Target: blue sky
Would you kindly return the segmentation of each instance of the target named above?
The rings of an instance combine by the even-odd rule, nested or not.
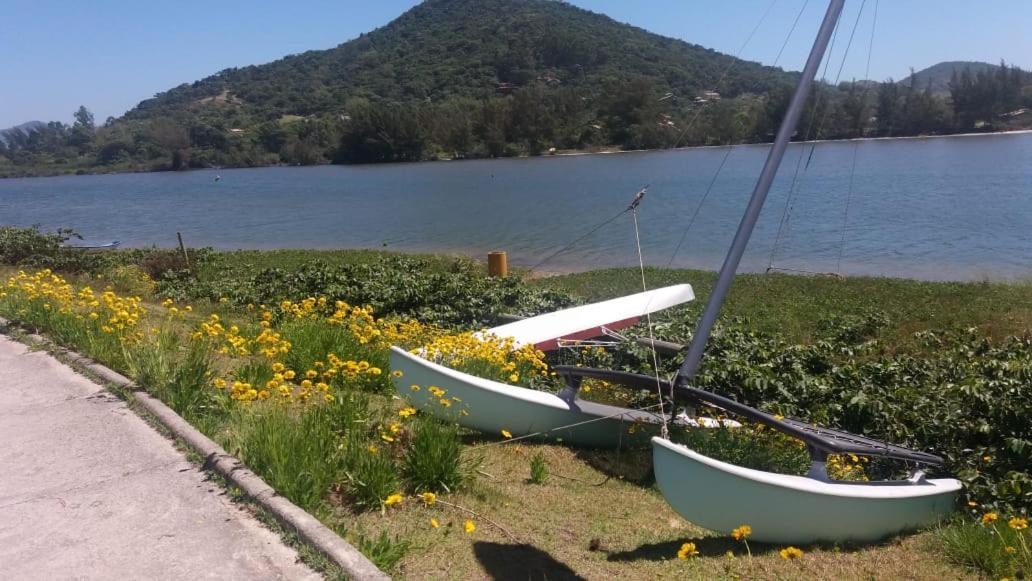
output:
[[[258,0],[152,2],[121,0],[0,0],[0,88],[0,128],[35,119],[70,121],[72,112],[82,103],[91,109],[100,123],[108,116],[117,116],[143,99],[181,83],[191,82],[225,68],[267,62],[303,50],[329,48],[386,23],[418,2],[411,0],[346,1],[296,0],[287,3]],[[880,0],[870,77],[877,79],[905,77],[910,66],[919,69],[943,60],[1006,60],[1032,70],[1032,2],[1025,0]],[[767,8],[774,2],[767,18],[741,57],[771,64],[798,10],[807,5],[797,32],[778,65],[798,70],[804,58],[807,46],[826,4],[825,0],[571,0],[573,4],[652,31],[735,54]],[[874,0],[866,0],[863,19],[843,74],[844,79],[863,76]],[[863,0],[848,0],[844,22],[850,29]]]

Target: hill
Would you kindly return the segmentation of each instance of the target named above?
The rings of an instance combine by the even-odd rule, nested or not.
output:
[[[38,130],[46,125],[46,123],[39,121],[29,121],[10,128],[0,130],[0,142],[7,144],[19,136],[18,134],[26,136],[30,133]]]
[[[948,61],[938,63],[909,75],[898,83],[909,85],[912,81],[915,87],[922,90],[929,87],[934,94],[950,94],[950,81],[955,71],[958,75],[966,70],[970,70],[971,74],[975,75],[985,72],[996,72],[1001,66],[984,62],[974,61]]]
[[[595,87],[645,77],[655,82],[656,90],[694,98],[696,91],[715,89],[733,96],[744,92],[763,93],[792,80],[792,75],[685,42],[664,37],[564,3],[548,0],[427,0],[385,26],[329,50],[311,51],[262,65],[226,70],[197,82],[177,87],[141,103],[125,117],[138,120],[178,109],[225,104],[225,94],[235,97],[237,105],[271,116],[306,115],[343,110],[348,98],[363,97],[380,102],[434,102],[453,98],[491,98],[503,82],[519,88],[541,82],[554,86]],[[718,77],[730,67],[728,77],[717,87]]]

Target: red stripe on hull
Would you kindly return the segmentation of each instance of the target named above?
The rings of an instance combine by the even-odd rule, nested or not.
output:
[[[602,327],[612,330],[616,330],[632,326],[640,321],[640,317],[632,317],[575,333],[541,342],[534,345],[537,349],[544,351],[551,351],[557,349],[560,340],[573,341],[591,339],[603,335]]]

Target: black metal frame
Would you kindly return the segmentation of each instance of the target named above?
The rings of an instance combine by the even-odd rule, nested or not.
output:
[[[939,456],[902,447],[840,430],[819,427],[793,419],[777,417],[714,393],[695,388],[676,386],[672,390],[676,400],[694,403],[703,403],[767,426],[805,442],[813,462],[823,464],[830,454],[852,454],[893,459],[940,467],[945,463]],[[620,371],[571,366],[555,366],[554,370],[566,383],[568,388],[576,392],[584,378],[602,379],[618,385],[644,390],[654,390],[657,385],[656,377]],[[659,386],[664,393],[671,393],[671,381],[659,379]]]

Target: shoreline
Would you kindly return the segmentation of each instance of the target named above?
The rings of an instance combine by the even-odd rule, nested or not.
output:
[[[681,151],[746,147],[768,147],[771,142],[757,142],[728,145],[691,145],[668,148],[640,149],[627,150],[610,147],[604,147],[597,150],[558,150],[554,153],[545,152],[539,155],[523,155],[507,157],[467,158],[443,158],[403,162],[391,162],[352,164],[337,164],[326,162],[308,165],[295,165],[282,163],[250,166],[228,166],[196,168],[188,168],[183,170],[121,169],[106,171],[88,171],[84,168],[39,175],[0,175],[0,180],[8,180],[59,177],[162,173],[180,173],[202,171],[216,171],[242,169],[339,166],[346,167],[365,167],[403,164],[518,159],[536,159],[558,157],[569,157],[673,151]],[[848,143],[905,140],[923,140],[1032,134],[1032,128],[996,131],[956,133],[952,134],[904,136],[866,137],[796,141],[792,141],[789,145],[806,144]]]

